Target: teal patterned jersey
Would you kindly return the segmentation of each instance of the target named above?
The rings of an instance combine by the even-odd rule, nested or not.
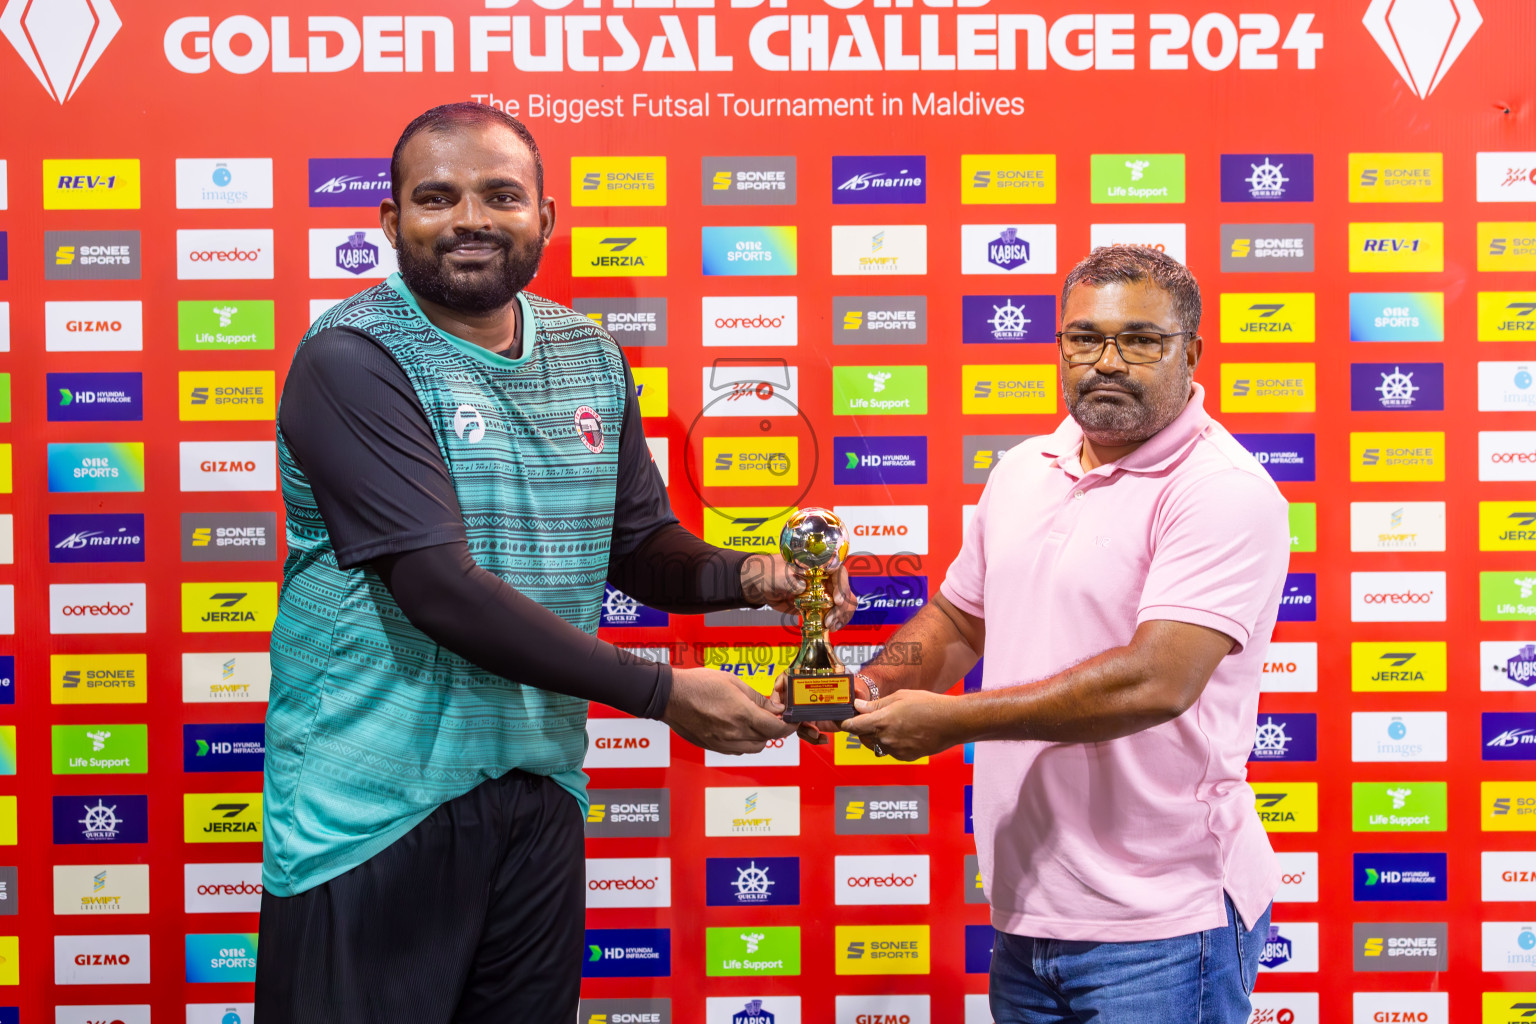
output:
[[[279,431],[277,443],[290,547],[271,645],[272,683],[266,726],[264,888],[279,897],[302,892],[367,860],[411,829],[437,806],[513,769],[550,776],[585,806],[586,702],[490,674],[438,645],[409,623],[372,568],[342,569],[304,474]],[[598,628],[613,524],[619,428],[627,395],[621,350],[592,320],[548,300],[523,294],[523,353],[514,361],[437,330],[423,315],[398,275],[331,308],[313,325],[305,341],[327,328],[344,327],[366,334],[386,349],[406,374],[426,414],[456,492],[473,559],[516,589],[590,634]]]

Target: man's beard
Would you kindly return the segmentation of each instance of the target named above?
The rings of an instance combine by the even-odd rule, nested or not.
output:
[[[1126,376],[1109,378],[1092,371],[1078,381],[1075,393],[1069,393],[1063,379],[1063,396],[1070,412],[1089,437],[1099,443],[1114,445],[1137,443],[1145,440],[1160,431],[1175,419],[1188,403],[1190,388],[1189,374],[1186,368],[1181,385],[1150,396],[1145,385]],[[1102,385],[1118,389],[1123,393],[1117,401],[1084,400]]]
[[[539,268],[545,240],[540,236],[520,247],[508,233],[497,231],[479,231],[438,240],[429,250],[418,250],[397,239],[397,262],[401,277],[413,293],[444,307],[464,314],[481,315],[506,306],[531,282]],[[499,247],[499,256],[478,267],[450,267],[446,254],[469,241]]]

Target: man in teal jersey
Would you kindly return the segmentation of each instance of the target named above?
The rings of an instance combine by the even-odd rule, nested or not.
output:
[[[489,1021],[570,1022],[577,1012],[583,944],[586,711],[590,700],[665,722],[691,742],[724,752],[752,752],[794,731],[777,717],[782,709],[722,671],[674,668],[630,657],[595,638],[606,582],[654,607],[681,613],[764,603],[787,609],[800,586],[778,559],[724,551],[699,541],[678,524],[643,438],[632,376],[619,346],[587,317],[526,292],[555,224],[536,144],[521,123],[484,105],[456,104],[430,110],[407,127],[393,155],[392,198],[381,204],[381,222],[398,255],[399,274],[325,312],[296,352],[277,421],[289,550],[272,647],[273,682],[267,722],[264,868],[257,1003],[263,1021],[476,1024]],[[845,622],[854,603],[843,579],[835,618]]]

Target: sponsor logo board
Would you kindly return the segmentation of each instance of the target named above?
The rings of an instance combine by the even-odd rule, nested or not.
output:
[[[50,634],[142,633],[146,631],[146,585],[141,583],[123,584],[49,584]]]
[[[1357,292],[1349,295],[1349,340],[1353,342],[1440,342],[1445,340],[1444,293],[1438,292],[1384,293],[1380,292]]]
[[[927,225],[831,225],[832,275],[875,277],[906,275],[925,275],[927,271]]]
[[[1352,831],[1393,831],[1438,832],[1447,830],[1447,788],[1444,782],[1411,781],[1407,782],[1352,782]],[[1532,811],[1536,814],[1536,800]]]
[[[794,296],[744,296],[718,297],[704,296],[702,300],[701,344],[705,347],[786,347],[798,344],[798,299]]]
[[[646,298],[633,297],[629,298],[574,298],[572,304],[574,309],[593,320],[621,345],[627,347],[662,346],[667,345],[667,300],[663,297]]]
[[[223,793],[187,793],[183,795],[184,842],[191,843],[261,842],[263,837],[263,794],[259,792],[227,792]]]
[[[138,210],[141,204],[141,176],[140,161],[136,159],[43,159],[42,185],[44,210]]]
[[[1446,641],[1424,641],[1398,640],[1385,642],[1369,641],[1356,641],[1351,644],[1351,689],[1356,692],[1444,692],[1448,685]]]
[[[798,249],[797,245],[798,227],[790,226],[731,227],[701,227],[702,273],[706,276],[794,276],[797,272]]]
[[[268,700],[271,676],[270,655],[264,652],[182,653],[182,700],[188,703],[264,702]]]
[[[589,802],[584,834],[590,838],[664,837],[670,835],[670,789],[589,789],[588,795]]]
[[[144,516],[140,514],[113,513],[109,514],[53,514],[49,515],[48,534],[49,562],[57,563],[144,562],[145,537]]]
[[[706,858],[705,884],[706,906],[759,906],[782,905],[794,906],[800,904],[800,881],[799,858],[793,857]]]
[[[587,729],[590,743],[585,762],[585,768],[664,768],[670,766],[670,742],[671,732],[662,722],[644,719],[599,717],[588,719]]]
[[[181,561],[271,561],[277,558],[277,528],[275,512],[255,512],[251,513],[182,513],[180,527]]]
[[[878,856],[840,855],[834,858],[834,902],[838,905],[927,905],[930,901],[930,859],[928,855],[882,855]]]
[[[148,797],[141,795],[85,795],[53,796],[52,801],[53,841],[55,845],[137,844],[148,842]],[[14,827],[9,837],[14,845]]]
[[[271,229],[178,229],[176,233],[177,275],[178,280],[271,280],[275,276],[274,233]]]
[[[273,581],[241,581],[237,582],[182,582],[181,587],[181,627],[183,632],[270,632],[276,616],[277,583]]]
[[[869,975],[930,974],[931,942],[929,924],[912,925],[836,925],[834,931],[835,973],[839,975]]]
[[[310,158],[308,162],[308,189],[310,207],[364,207],[376,209],[381,201],[391,196],[390,159],[383,157],[371,158]]]
[[[1314,434],[1293,433],[1279,434],[1247,433],[1234,433],[1233,437],[1264,467],[1274,481],[1280,482],[1315,481],[1316,465],[1316,439]]]
[[[962,154],[960,180],[962,205],[1023,204],[1052,204],[1056,202],[1058,181],[1056,154]]]
[[[186,913],[254,913],[259,911],[263,891],[260,862],[221,862],[217,863],[188,863],[184,865],[184,908]]]
[[[925,344],[927,340],[928,321],[926,296],[835,296],[833,300],[833,344]]]
[[[800,789],[792,786],[764,787],[705,787],[705,836],[800,835]]]
[[[1314,197],[1313,154],[1270,154],[1222,154],[1220,158],[1220,197],[1222,202],[1312,202]]]
[[[1357,853],[1353,855],[1353,875],[1354,898],[1357,902],[1380,901],[1444,901],[1447,897],[1447,855],[1443,853]]]
[[[835,833],[839,835],[925,835],[929,833],[929,790],[927,786],[838,786],[835,790],[834,808]]]
[[[1351,411],[1438,411],[1444,409],[1444,366],[1440,363],[1357,363],[1351,365]]]
[[[276,456],[275,441],[228,441],[196,442],[182,441],[179,447],[180,490],[184,492],[219,491],[272,491],[276,489]]]
[[[671,859],[666,857],[648,858],[589,858],[585,860],[586,882],[586,904],[587,908],[671,907]]]
[[[1446,547],[1445,502],[1351,502],[1351,550],[1379,552],[1406,551],[1444,551]]]
[[[1352,222],[1348,225],[1349,237],[1349,270],[1356,273],[1367,272],[1406,273],[1411,272],[1442,272],[1444,268],[1444,224],[1439,222]]]
[[[144,407],[142,372],[119,372],[109,373],[93,372],[89,373],[48,373],[46,381],[47,417],[50,422],[125,422],[142,420]]]
[[[961,228],[961,272],[968,275],[987,274],[1009,274],[1022,275],[1055,274],[1057,259],[1057,228],[1055,224],[963,224]]]
[[[148,984],[150,980],[150,943],[148,934],[122,934],[118,935],[54,935],[54,985],[108,984]]]
[[[308,255],[309,277],[313,279],[360,279],[385,278],[397,270],[396,255],[381,228],[310,228],[308,236]]]
[[[1444,185],[1443,158],[1441,153],[1353,153],[1348,153],[1348,200],[1352,203],[1442,202]]]
[[[701,200],[705,206],[795,205],[797,194],[796,157],[707,157],[702,157]]]
[[[176,162],[176,205],[178,209],[271,209],[273,205],[273,162],[270,158],[200,159],[178,158]]]
[[[277,397],[274,371],[180,371],[178,376],[179,418],[183,421],[270,421],[276,418]]]
[[[570,202],[573,207],[628,207],[665,206],[667,201],[667,173],[665,156],[623,156],[585,157],[573,156],[570,165]]]
[[[45,350],[51,352],[88,351],[140,351],[143,347],[142,301],[49,301],[44,303]]]
[[[925,204],[927,186],[926,157],[921,155],[895,156],[851,156],[833,155],[832,160],[832,201],[835,205],[854,204]]]
[[[1309,292],[1223,292],[1219,299],[1221,340],[1226,343],[1316,343],[1316,294]]]
[[[1313,642],[1271,642],[1267,650],[1261,673],[1261,692],[1316,692],[1318,676],[1317,644]]]
[[[50,701],[55,704],[145,703],[147,699],[147,655],[141,654],[55,654],[50,656]]]
[[[1443,971],[1448,969],[1447,926],[1444,922],[1411,923],[1407,922],[1358,922],[1353,925],[1354,970],[1359,971]]]
[[[149,866],[144,864],[84,865],[54,865],[53,870],[53,912],[57,915],[87,915],[101,917],[144,914],[150,913],[149,892]]]
[[[1314,268],[1315,252],[1314,225],[1307,223],[1288,224],[1220,224],[1220,270],[1224,273],[1259,272],[1311,272]]]

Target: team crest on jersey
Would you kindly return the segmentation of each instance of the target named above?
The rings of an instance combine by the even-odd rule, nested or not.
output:
[[[453,420],[453,427],[457,437],[470,443],[478,443],[484,436],[486,428],[484,418],[474,406],[469,404],[461,404],[456,411]]]
[[[574,418],[582,439],[587,448],[594,454],[600,454],[604,448],[604,439],[601,419],[598,413],[590,407],[585,405],[580,407],[575,411]]]

